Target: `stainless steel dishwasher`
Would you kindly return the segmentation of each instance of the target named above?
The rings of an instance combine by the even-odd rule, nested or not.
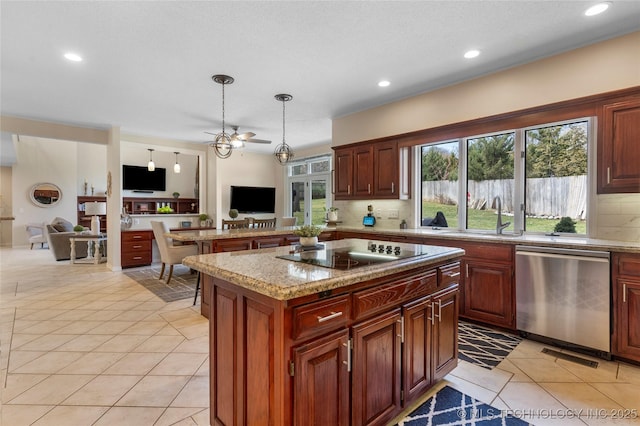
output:
[[[609,252],[525,246],[516,246],[516,321],[518,330],[604,352],[610,353],[610,281]]]

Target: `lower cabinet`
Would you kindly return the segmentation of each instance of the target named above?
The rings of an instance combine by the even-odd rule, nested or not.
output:
[[[465,267],[463,316],[476,320],[505,327],[514,328],[515,324],[514,298],[513,267],[509,264],[502,264],[473,259],[464,260]]]
[[[149,230],[140,230],[136,231],[123,231],[121,234],[121,266],[125,268],[149,265],[152,263],[152,248],[153,232]]]
[[[430,270],[418,269],[379,278],[342,289],[327,297],[316,295],[286,302],[274,300],[239,287],[218,278],[206,276],[204,281],[209,288],[203,296],[208,298],[212,314],[210,318],[211,424],[283,424],[306,425],[384,425],[419,398],[432,386],[457,365],[458,283],[451,277],[457,277],[460,263],[455,261]]]
[[[640,255],[614,253],[612,257],[614,304],[614,329],[615,331],[613,349],[615,355],[640,362]]]

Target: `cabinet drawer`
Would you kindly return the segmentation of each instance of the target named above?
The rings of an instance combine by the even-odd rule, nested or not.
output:
[[[362,318],[395,306],[406,301],[432,293],[437,288],[437,271],[434,269],[423,274],[410,277],[403,281],[384,285],[354,293],[353,297],[354,313],[354,320],[358,320]]]
[[[134,231],[127,232],[121,232],[121,240],[123,243],[125,242],[146,241],[144,240],[151,241],[151,231],[142,231],[138,232]]]
[[[461,247],[465,250],[465,258],[476,258],[502,262],[509,262],[513,261],[513,255],[514,249],[513,245],[507,244],[465,244]]]
[[[345,295],[316,302],[293,309],[293,323],[292,338],[295,339],[305,338],[314,335],[345,325],[349,321],[350,315],[350,299],[349,295]]]
[[[142,240],[144,241],[122,242],[121,249],[123,253],[148,252],[152,250],[151,246],[152,242],[147,240]]]
[[[625,254],[620,254],[622,255],[618,255],[618,274],[628,276],[640,276],[640,256],[629,255]]]
[[[456,261],[456,263],[438,268],[438,286],[442,287],[447,286],[451,284],[460,282],[460,263]]]
[[[121,263],[122,267],[142,266],[151,264],[151,253],[149,250],[148,252],[132,253],[121,253]]]

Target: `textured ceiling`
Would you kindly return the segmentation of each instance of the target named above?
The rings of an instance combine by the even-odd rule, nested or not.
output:
[[[212,82],[211,75],[222,73],[235,77],[235,83],[226,87],[226,124],[240,125],[240,131],[254,131],[257,138],[273,140],[271,146],[249,145],[251,149],[271,151],[282,138],[282,104],[273,99],[276,93],[291,93],[294,99],[287,104],[287,141],[294,149],[330,141],[332,118],[393,101],[640,29],[640,1],[616,1],[606,13],[588,19],[582,12],[594,2],[575,1],[331,1],[327,2],[111,1],[4,1],[0,2],[1,34],[1,114],[99,128],[120,126],[122,133],[168,138],[201,143],[211,138],[203,132],[219,132],[221,123],[221,86]],[[61,56],[67,51],[75,51],[85,58],[82,63],[71,63]],[[475,60],[465,60],[461,55],[471,47],[483,51]],[[376,86],[380,78],[392,81],[387,89]]]

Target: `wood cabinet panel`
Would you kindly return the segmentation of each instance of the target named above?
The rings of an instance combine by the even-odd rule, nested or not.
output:
[[[250,250],[252,247],[252,238],[232,238],[230,239],[220,240],[216,240],[215,247],[215,252],[225,252],[246,250]]]
[[[274,237],[267,237],[255,238],[252,243],[252,248],[256,249],[265,248],[276,247],[280,246],[285,245],[285,238],[282,236],[278,236]]]
[[[454,287],[437,294],[432,297],[433,302],[432,306],[433,312],[433,345],[434,350],[433,359],[433,380],[438,381],[455,368],[457,364],[458,352],[458,347],[457,343],[458,335],[458,289],[456,285]]]
[[[430,270],[425,273],[402,281],[378,286],[372,289],[369,289],[354,293],[353,298],[354,310],[354,320],[359,320],[378,312],[388,309],[390,306],[397,305],[406,301],[423,296],[434,291],[437,285],[437,274],[436,270]]]
[[[348,199],[352,194],[351,190],[352,188],[354,176],[353,174],[354,166],[353,164],[354,158],[353,150],[349,148],[347,149],[336,149],[335,154],[335,164],[336,162],[334,178],[334,194],[336,199]]]
[[[233,425],[238,424],[244,424],[239,416],[244,410],[240,410],[242,401],[238,399],[239,386],[243,384],[238,379],[237,360],[239,356],[237,339],[239,326],[237,318],[237,314],[240,310],[238,294],[219,287],[214,287],[212,297],[214,309],[210,318],[210,340],[212,344],[210,348],[211,366],[210,386],[212,399],[212,413],[215,413],[215,424]]]
[[[295,425],[350,425],[350,413],[349,409],[351,397],[350,386],[350,372],[348,368],[348,350],[349,330],[345,329],[294,349],[295,380],[294,389],[294,419]]]
[[[483,261],[465,260],[466,275],[464,282],[464,307],[463,312],[465,316],[485,322],[505,327],[513,328],[515,324],[513,282],[513,267],[509,265],[494,264]]]
[[[398,148],[396,142],[379,143],[374,145],[374,161],[373,192],[376,197],[380,198],[384,197],[393,198],[398,198],[398,171],[399,165]]]
[[[640,97],[635,97],[604,105],[600,114],[598,169],[598,193],[635,193],[640,192],[640,142]]]
[[[127,231],[121,232],[121,266],[124,268],[149,265],[152,263],[152,245],[153,235],[152,231],[146,230],[139,230],[137,231]]]
[[[627,253],[613,253],[612,257],[613,285],[614,339],[612,346],[615,354],[628,359],[640,362],[640,255]]]
[[[368,197],[372,195],[374,172],[374,164],[373,151],[371,146],[367,145],[354,149],[354,162],[353,179],[354,183],[353,194],[354,197]]]
[[[401,326],[401,312],[398,308],[354,326],[352,330],[353,340],[353,358],[352,391],[355,396],[352,401],[352,420],[354,425],[377,424],[382,424],[401,408]]]
[[[431,297],[424,297],[403,306],[404,330],[403,367],[403,383],[404,405],[410,404],[432,385],[432,321],[431,317],[432,309]]]

